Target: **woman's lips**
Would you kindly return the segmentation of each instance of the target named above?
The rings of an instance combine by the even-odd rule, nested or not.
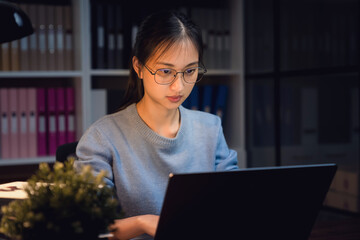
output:
[[[180,101],[182,97],[183,96],[167,96],[167,98],[168,98],[170,102],[176,103]]]

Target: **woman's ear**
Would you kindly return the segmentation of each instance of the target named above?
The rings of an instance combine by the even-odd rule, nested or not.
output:
[[[137,74],[139,79],[143,79],[142,72],[142,64],[141,66],[140,62],[136,56],[135,55],[132,59],[132,64],[134,69]]]

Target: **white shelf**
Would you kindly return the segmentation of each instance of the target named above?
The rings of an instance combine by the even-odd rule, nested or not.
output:
[[[237,76],[241,74],[241,70],[223,69],[209,69],[206,74],[206,76]]]
[[[121,69],[117,70],[118,69],[99,69],[95,70],[91,70],[90,74],[93,76],[121,76],[125,77],[129,76],[129,70],[125,69]]]
[[[55,161],[55,156],[48,156],[46,157],[27,158],[13,159],[0,159],[0,167],[3,166],[7,166],[24,165],[29,165],[38,164],[43,162],[48,163],[54,163]]]
[[[82,77],[82,72],[80,71],[4,71],[0,71],[0,82],[2,78],[62,78],[66,77],[67,78],[78,77]]]

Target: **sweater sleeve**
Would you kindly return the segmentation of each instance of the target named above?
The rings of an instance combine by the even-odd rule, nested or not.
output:
[[[113,187],[114,185],[113,181],[112,162],[112,157],[109,142],[104,135],[99,132],[97,128],[91,127],[82,137],[79,142],[77,147],[76,154],[78,159],[75,163],[75,167],[78,169],[83,165],[87,164],[92,166],[94,171],[95,175],[99,173],[103,170],[107,171],[107,176],[105,177],[105,181],[108,186]]]
[[[237,152],[233,150],[228,148],[223,132],[221,125],[220,124],[218,135],[217,145],[216,150],[216,154],[215,152],[216,158],[215,163],[216,171],[222,171],[237,170],[238,168],[238,164],[237,166],[238,161],[237,156]]]

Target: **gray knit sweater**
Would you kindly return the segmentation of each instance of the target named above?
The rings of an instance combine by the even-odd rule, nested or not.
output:
[[[133,216],[143,214],[160,214],[164,196],[167,186],[169,173],[180,173],[212,171],[224,171],[237,169],[237,153],[229,149],[225,140],[219,117],[204,112],[189,110],[180,106],[181,126],[175,138],[165,138],[152,131],[143,121],[138,114],[134,103],[124,110],[101,118],[88,129],[79,141],[76,153],[79,159],[76,164],[91,164],[96,172],[107,170],[109,174],[106,180],[109,185],[115,187],[122,208],[127,216]]]

